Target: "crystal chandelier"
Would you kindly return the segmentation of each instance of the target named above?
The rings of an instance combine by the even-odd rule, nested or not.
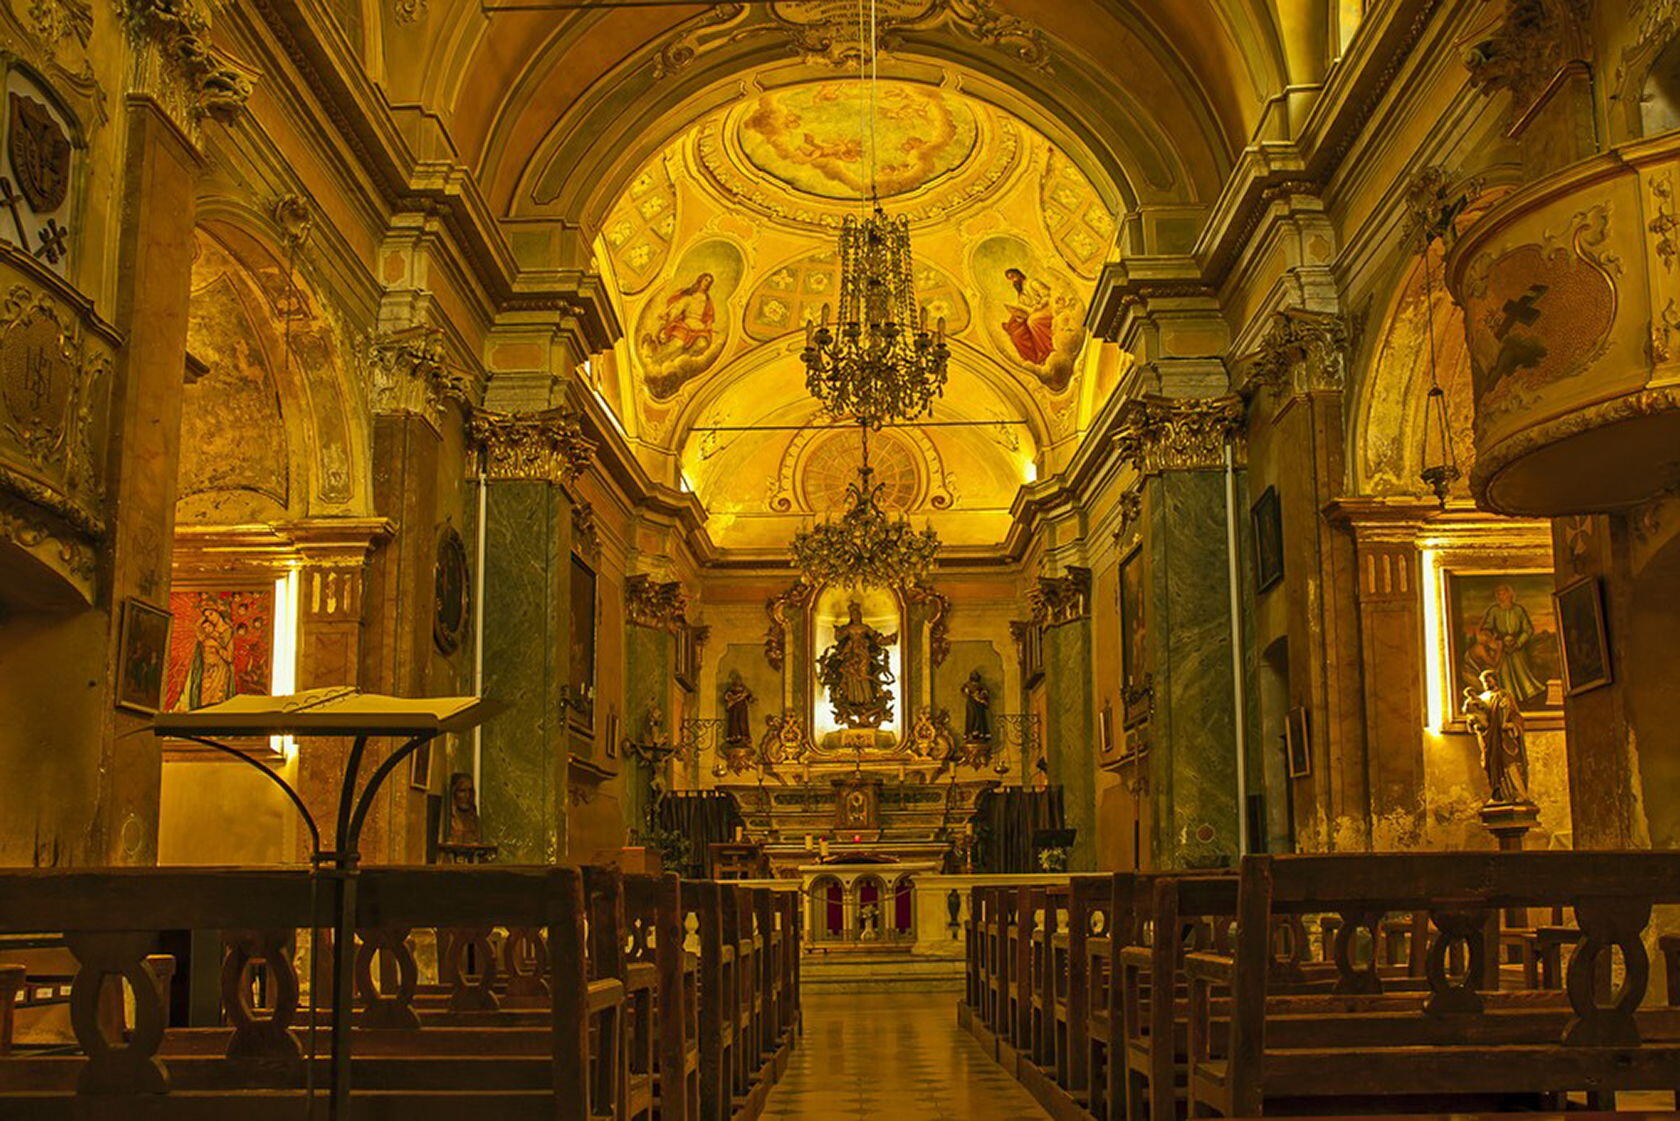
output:
[[[926,311],[917,304],[908,218],[889,218],[877,203],[868,217],[845,216],[839,237],[840,291],[837,323],[831,328],[826,303],[818,323],[808,323],[803,359],[810,393],[831,413],[877,427],[886,419],[912,419],[924,415],[943,390],[950,351],[945,342],[943,318],[929,331]]]
[[[827,519],[795,535],[791,545],[792,556],[807,582],[819,588],[830,585],[852,587],[907,587],[922,581],[929,572],[939,547],[939,538],[931,527],[916,532],[906,517],[892,517],[880,508],[880,497],[887,484],[874,482],[867,452],[868,425],[863,427],[864,450],[858,481],[847,485],[847,508],[836,521]]]

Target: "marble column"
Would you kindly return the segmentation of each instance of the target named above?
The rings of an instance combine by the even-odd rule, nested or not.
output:
[[[1288,705],[1305,711],[1310,772],[1301,778],[1284,778],[1294,805],[1296,847],[1309,850],[1369,848],[1373,829],[1372,783],[1362,711],[1360,666],[1359,591],[1352,540],[1345,527],[1333,523],[1325,512],[1346,486],[1346,448],[1343,391],[1348,332],[1342,317],[1331,312],[1290,307],[1274,312],[1247,367],[1242,390],[1248,401],[1249,494],[1238,510],[1247,530],[1249,505],[1268,485],[1276,490],[1280,517],[1282,578],[1263,603],[1256,592],[1256,615],[1269,607],[1273,628],[1250,644],[1257,650],[1281,630],[1288,656]],[[1250,745],[1251,775],[1278,745],[1262,745],[1257,734]]]
[[[106,666],[116,665],[119,605],[130,595],[156,605],[167,605],[170,582],[169,543],[173,534],[197,183],[203,168],[202,155],[157,101],[136,97],[127,102],[128,158],[124,173],[122,206],[129,216],[117,248],[118,272],[124,278],[118,290],[117,322],[127,336],[113,400],[110,489],[114,531],[107,602],[112,606]],[[158,741],[143,730],[149,719],[116,709],[102,743],[100,809],[88,858],[113,865],[155,862],[161,778],[161,753]]]
[[[565,484],[590,463],[594,446],[581,435],[574,412],[563,406],[527,413],[474,412],[469,419],[469,436],[479,452],[488,487],[485,518],[484,624],[484,696],[507,707],[484,726],[479,794],[485,841],[500,846],[500,860],[509,863],[554,863],[566,858],[570,735],[562,691],[569,679],[570,563],[573,516]]]
[[[1439,513],[1437,504],[1410,499],[1363,498],[1339,500],[1328,509],[1331,521],[1350,530],[1354,543],[1358,576],[1357,607],[1365,745],[1380,745],[1380,750],[1367,752],[1368,786],[1365,796],[1369,821],[1387,823],[1388,834],[1372,839],[1378,849],[1412,847],[1423,844],[1426,785],[1424,743],[1419,717],[1429,709],[1421,646],[1423,602],[1418,537],[1427,521]]]
[[[1075,830],[1075,844],[1070,856],[1070,868],[1078,872],[1096,869],[1097,829],[1095,785],[1097,756],[1092,713],[1090,571],[1071,565],[1061,577],[1038,579],[1027,594],[1033,625],[1040,629],[1044,699],[1044,725],[1041,729],[1050,782],[1062,786],[1067,827]],[[1029,773],[1022,779],[1030,786],[1032,777]]]
[[[1184,398],[1150,395],[1131,401],[1117,444],[1141,475],[1142,544],[1146,552],[1146,649],[1153,697],[1148,726],[1148,796],[1153,803],[1152,867],[1167,869],[1231,864],[1238,852],[1237,738],[1226,522],[1225,448],[1240,439],[1243,405],[1235,396]]]
[[[626,639],[625,715],[626,734],[644,743],[652,736],[663,736],[663,742],[654,746],[669,746],[682,731],[674,725],[678,716],[666,709],[671,694],[676,646],[675,629],[685,624],[685,599],[678,583],[656,581],[644,574],[628,576],[625,587],[627,632]],[[651,798],[650,784],[654,776],[649,764],[635,759],[623,787],[625,826],[630,829],[646,829]],[[671,785],[670,762],[666,762],[662,778],[668,790]]]

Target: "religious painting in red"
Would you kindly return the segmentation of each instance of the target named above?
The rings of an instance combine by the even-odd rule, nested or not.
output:
[[[178,590],[169,597],[175,622],[171,634],[164,708],[170,711],[185,711],[214,704],[238,694],[267,694],[271,688],[274,599],[273,587],[254,589]]]

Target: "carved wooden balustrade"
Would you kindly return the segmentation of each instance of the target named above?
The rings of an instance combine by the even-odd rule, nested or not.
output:
[[[732,1118],[755,1114],[795,1038],[796,970],[770,967],[798,954],[798,926],[776,927],[772,892],[659,877],[626,877],[604,868],[475,866],[439,868],[366,868],[358,873],[352,1049],[356,1117],[371,1108],[414,1117],[475,1112],[500,1118]],[[68,1008],[77,1054],[15,1053],[0,1060],[0,1116],[25,1103],[30,1117],[224,1117],[233,1106],[250,1118],[302,1116],[305,1095],[327,1117],[328,1034],[337,1011],[326,1006],[321,959],[330,956],[333,893],[303,870],[124,870],[0,873],[0,932],[61,934],[77,965]],[[173,957],[156,953],[164,931],[220,932],[220,1026],[168,1026]],[[0,1027],[7,1027],[14,997],[27,984],[17,968],[0,965]],[[700,1039],[726,1036],[742,1042],[709,1068]],[[700,988],[707,975],[721,977],[714,995],[729,1002],[708,1009]],[[700,1101],[707,1081],[728,1091],[711,1112]],[[438,984],[422,980],[434,931]]]

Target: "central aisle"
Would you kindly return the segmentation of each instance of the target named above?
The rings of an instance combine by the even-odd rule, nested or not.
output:
[[[954,992],[919,992],[813,993],[808,989],[803,997],[804,1034],[793,1051],[785,1077],[770,1091],[763,1116],[774,1121],[881,1121],[1045,1121],[1048,1117],[1029,1094],[984,1053],[977,1042],[957,1027]]]

